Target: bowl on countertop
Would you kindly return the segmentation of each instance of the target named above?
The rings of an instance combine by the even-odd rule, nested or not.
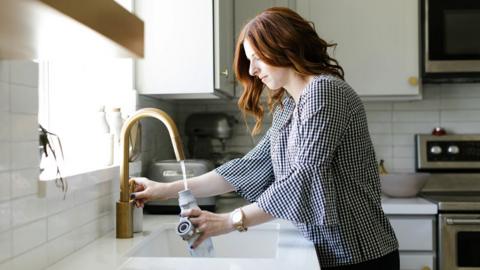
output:
[[[380,175],[381,189],[384,194],[390,197],[402,198],[407,197],[415,197],[421,190],[429,179],[430,175],[429,173],[392,173],[385,175]]]

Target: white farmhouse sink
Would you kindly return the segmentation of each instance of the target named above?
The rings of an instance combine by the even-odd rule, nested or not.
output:
[[[253,228],[246,233],[234,232],[224,235],[212,238],[216,258],[272,258],[276,257],[280,228],[280,224],[266,224],[257,228]],[[191,257],[187,249],[187,242],[182,240],[176,233],[176,223],[168,223],[163,228],[156,231],[137,248],[129,253],[129,257]]]
[[[302,236],[293,225],[287,222],[276,220],[263,225],[252,227],[245,233],[234,232],[212,238],[216,256],[212,258],[205,258],[191,257],[188,252],[186,243],[175,233],[176,223],[166,223],[159,226],[137,245],[126,254],[127,260],[118,268],[122,270],[164,269],[193,270],[214,270],[218,269],[243,270],[254,270],[259,269],[263,270],[302,269],[320,270],[313,244]]]

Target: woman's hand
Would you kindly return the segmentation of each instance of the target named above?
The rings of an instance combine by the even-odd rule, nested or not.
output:
[[[151,200],[155,199],[164,200],[169,199],[168,194],[168,184],[164,183],[156,182],[143,177],[134,177],[129,180],[130,182],[134,182],[135,186],[134,193],[130,193],[130,198],[135,200],[136,207],[144,207],[144,203]]]
[[[234,227],[231,221],[229,213],[223,214],[218,214],[212,213],[208,211],[203,211],[197,208],[191,209],[181,212],[181,216],[188,217],[192,224],[200,231],[200,235],[190,248],[194,249],[200,245],[203,241],[209,237],[228,233],[234,231]]]

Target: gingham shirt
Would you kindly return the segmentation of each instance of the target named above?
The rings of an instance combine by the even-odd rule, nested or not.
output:
[[[273,115],[273,123],[258,145],[242,158],[232,160],[215,170],[234,186],[239,194],[251,202],[256,202],[261,209],[275,217],[292,221],[306,237],[316,245],[321,267],[329,267],[357,263],[378,258],[391,252],[399,247],[392,228],[381,207],[380,186],[375,154],[368,131],[366,115],[362,103],[357,95],[347,83],[335,77],[327,75],[319,75],[304,89],[296,106],[292,97],[286,97],[283,101],[283,109],[278,106]]]

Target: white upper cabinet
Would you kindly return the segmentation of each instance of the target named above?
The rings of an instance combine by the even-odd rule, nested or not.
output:
[[[136,75],[135,84],[139,93],[166,98],[201,98],[232,97],[234,93],[233,73],[231,71],[234,44],[233,29],[233,0],[137,0],[135,6],[135,13],[145,21],[145,58],[136,62],[135,71]]]
[[[338,43],[333,55],[344,69],[346,81],[365,99],[418,99],[420,95],[419,68],[419,0],[313,0],[297,0],[297,11],[306,18],[314,22],[316,30],[320,37],[329,42]]]

